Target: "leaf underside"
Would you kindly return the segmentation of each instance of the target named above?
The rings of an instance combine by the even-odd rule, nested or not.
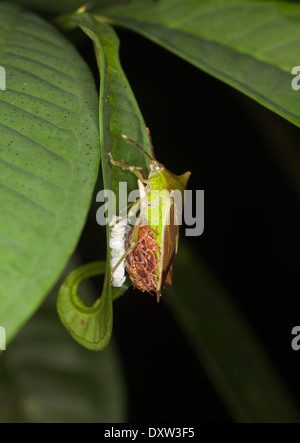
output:
[[[9,340],[37,308],[59,276],[75,247],[85,221],[98,171],[99,159],[99,141],[97,93],[91,73],[72,45],[57,31],[39,17],[7,3],[0,3],[0,65],[6,69],[6,91],[0,91],[0,203],[1,207],[0,230],[0,324],[6,328]]]
[[[135,162],[146,165],[146,156],[133,149],[131,145],[121,137],[124,132],[145,146],[150,152],[149,141],[142,117],[119,61],[119,42],[116,34],[110,26],[95,22],[88,13],[82,13],[75,16],[73,20],[93,41],[100,75],[100,90],[99,115],[100,141],[102,161],[102,172],[104,189],[111,189],[118,195],[120,181],[127,181],[129,191],[136,188],[136,181],[131,174],[111,165],[107,153],[112,151],[117,157],[121,156],[128,163]],[[104,268],[104,263],[94,272],[106,274],[101,296],[92,308],[85,306],[78,297],[75,282],[83,279],[80,269],[71,274],[61,287],[58,300],[58,311],[62,321],[73,337],[81,344],[91,350],[100,350],[107,346],[112,333],[113,317],[112,301],[124,293],[128,287],[128,281],[120,288],[112,288],[110,282],[109,235],[109,230],[107,226],[107,243],[108,259]],[[83,270],[83,274],[93,272],[94,264],[88,264]]]
[[[9,350],[1,355],[0,378],[0,395],[2,407],[0,409],[0,423],[99,423],[122,422],[126,419],[126,391],[118,354],[116,346],[113,342],[105,352],[93,353],[77,345],[66,333],[58,319],[55,305],[58,290],[56,286],[41,308],[9,346]],[[97,296],[90,282],[85,282],[85,291],[93,298]],[[80,263],[74,255],[71,260],[66,271],[73,269]]]
[[[286,1],[252,0],[207,0],[199,2],[198,0],[160,0],[156,2],[137,1],[131,4],[93,11],[100,20],[127,28],[137,32],[155,42],[203,70],[237,89],[296,125],[300,127],[299,93],[291,88],[291,69],[299,64],[298,52],[300,43],[300,5]]]

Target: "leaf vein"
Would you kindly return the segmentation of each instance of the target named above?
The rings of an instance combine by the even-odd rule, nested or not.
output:
[[[29,201],[33,204],[44,211],[48,211],[47,212],[55,217],[57,217],[57,213],[45,206],[33,199],[27,195],[16,189],[8,185],[3,183],[0,180],[0,188],[4,188],[4,189],[8,190],[14,194],[18,195],[16,196],[21,196],[23,200],[24,199]]]
[[[37,142],[28,136],[22,133],[16,129],[6,125],[2,123],[0,123],[0,127],[4,127],[5,129],[9,129],[12,133],[16,133],[22,137],[23,137],[28,140],[31,144],[33,143],[37,148],[41,148],[53,155],[53,154],[65,161],[66,161],[71,164],[72,164],[72,161],[69,159],[65,157],[64,157],[60,154],[55,152],[43,145]]]

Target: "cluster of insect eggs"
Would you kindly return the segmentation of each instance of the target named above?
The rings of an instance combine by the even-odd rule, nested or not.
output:
[[[132,229],[128,219],[116,216],[114,216],[110,223],[110,246],[111,268],[113,270],[111,278],[111,284],[115,287],[121,287],[126,280],[125,271],[126,267],[135,288],[148,292],[156,290],[156,279],[155,274],[157,270],[157,262],[156,255],[158,251],[157,241],[153,237],[151,232],[148,226],[140,226],[137,243],[133,251],[128,254],[126,259],[124,259],[126,250],[128,249],[131,243]]]
[[[121,287],[126,280],[125,273],[125,261],[121,259],[125,254],[125,248],[127,235],[131,231],[131,227],[128,223],[128,219],[116,216],[114,216],[109,224],[110,228],[110,240],[109,247],[110,245],[111,268],[114,272],[112,274],[112,286],[117,287]]]

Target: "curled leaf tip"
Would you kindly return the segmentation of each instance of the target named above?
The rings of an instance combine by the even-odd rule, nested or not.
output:
[[[71,272],[60,287],[57,304],[58,313],[63,324],[75,340],[87,348],[93,350],[101,350],[107,345],[110,339],[112,327],[112,297],[109,282],[107,285],[107,278],[105,278],[104,288],[100,298],[90,307],[83,302],[78,295],[78,286],[85,280],[103,274],[107,275],[105,261],[99,261],[82,266]]]

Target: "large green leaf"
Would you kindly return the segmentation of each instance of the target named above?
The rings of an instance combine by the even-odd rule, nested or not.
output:
[[[107,152],[112,152],[116,159],[122,157],[128,164],[146,165],[148,159],[145,155],[122,138],[122,134],[126,134],[141,144],[150,152],[149,140],[143,119],[130,87],[120,64],[118,52],[119,48],[119,41],[115,32],[110,26],[98,23],[87,13],[81,13],[75,17],[74,21],[93,40],[100,74],[100,109],[99,118],[103,181],[104,189],[113,190],[117,197],[119,190],[119,182],[126,181],[128,185],[128,192],[137,187],[135,177],[130,173],[122,171],[120,167],[112,167],[108,157]],[[108,257],[105,270],[104,263],[96,263],[87,265],[73,272],[63,284],[60,291],[58,301],[58,311],[62,321],[74,338],[81,344],[91,350],[99,350],[107,346],[111,336],[113,323],[113,317],[112,302],[128,289],[128,282],[119,289],[110,287],[110,261],[108,252]],[[78,297],[77,288],[81,280],[89,276],[105,272],[105,280],[101,296],[92,307],[86,306]],[[107,250],[109,251],[109,231],[107,226]]]
[[[100,353],[92,353],[79,346],[66,334],[57,317],[55,303],[57,292],[57,287],[41,308],[1,356],[0,363],[0,423],[14,422],[47,423],[51,422],[76,423],[80,422],[93,423],[122,422],[126,420],[126,395],[117,348],[113,342],[108,349]],[[92,286],[86,282],[85,289],[88,294],[95,297]],[[79,263],[73,258],[68,268],[70,270]]]
[[[200,258],[194,255],[182,241],[175,263],[173,287],[164,299],[168,304],[182,328],[186,333],[195,351],[225,404],[237,422],[300,422],[300,413],[287,389],[254,333],[247,324],[230,298],[216,281]]]
[[[52,1],[46,0],[12,0],[11,3],[15,3],[23,6],[27,8],[30,8],[42,11],[53,12],[62,12],[75,10],[80,7],[85,3],[84,0],[50,0]]]
[[[95,12],[99,20],[126,27],[143,35],[212,75],[234,87],[300,127],[299,93],[291,88],[291,71],[294,66],[299,64],[298,51],[300,43],[300,5],[286,1],[254,0],[159,0],[155,2],[136,1],[132,4],[113,7]]]
[[[0,228],[0,325],[5,326],[9,340],[32,314],[59,276],[76,245],[88,211],[99,165],[99,142],[97,93],[91,73],[72,45],[51,26],[38,17],[8,3],[0,3],[0,65],[6,69],[7,91],[0,91],[0,203],[1,207]]]
[[[119,60],[119,40],[113,28],[103,23],[96,22],[88,13],[77,14],[73,21],[81,26],[94,42],[96,55],[100,73],[100,125],[103,129],[100,133],[101,140],[102,168],[104,189],[112,189],[118,197],[119,190],[119,182],[124,181],[128,182],[128,192],[137,188],[137,181],[134,175],[127,171],[122,171],[120,167],[112,166],[107,153],[111,152],[116,160],[121,158],[129,165],[147,166],[150,160],[138,149],[122,138],[122,134],[127,135],[138,143],[151,153],[149,139],[143,118],[135,98]]]
[[[77,9],[83,6],[87,5],[87,8],[90,9],[96,7],[105,7],[109,5],[121,3],[125,4],[133,0],[93,0],[89,2],[84,0],[11,0],[11,3],[15,3],[23,6],[27,8],[31,8],[38,11],[50,13],[73,12]],[[147,2],[149,0],[142,0]]]

